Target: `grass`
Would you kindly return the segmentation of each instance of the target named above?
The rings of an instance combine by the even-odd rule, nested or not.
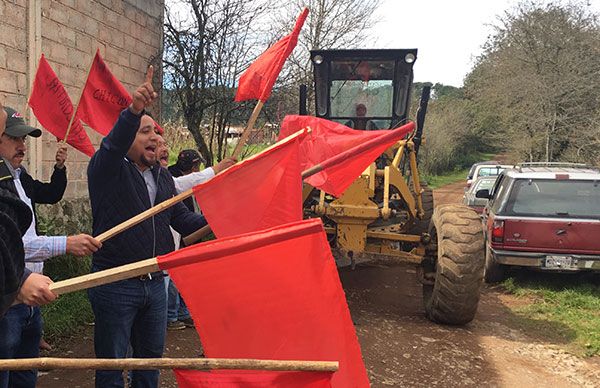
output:
[[[600,355],[600,282],[596,279],[586,278],[564,274],[538,274],[532,273],[525,277],[510,278],[503,283],[504,289],[520,298],[533,301],[512,309],[518,323],[547,338],[560,341],[568,345],[569,349],[577,354],[589,356]]]
[[[93,321],[93,314],[85,291],[80,291],[60,296],[56,301],[46,306],[42,307],[42,314],[44,321],[44,337],[51,339],[67,336],[72,334],[84,323]]]
[[[421,174],[422,179],[426,181],[431,189],[435,189],[450,184],[462,181],[466,182],[466,179],[469,171],[472,164],[484,160],[489,160],[494,158],[494,153],[484,153],[480,152],[463,158],[463,160],[456,165],[454,170],[437,175]]]
[[[423,175],[423,180],[425,180],[430,188],[434,189],[450,184],[461,181],[465,181],[469,170],[469,168],[457,170],[440,175]]]

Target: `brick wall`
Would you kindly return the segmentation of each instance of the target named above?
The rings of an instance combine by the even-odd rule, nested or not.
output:
[[[156,68],[154,80],[155,88],[162,84],[162,33],[164,0],[9,0],[0,2],[0,91],[0,98],[3,103],[22,112],[32,125],[39,125],[26,105],[39,57],[43,53],[66,88],[74,104],[78,101],[90,65],[97,47],[114,75],[130,90],[143,81],[146,68],[150,63]],[[48,180],[54,164],[56,140],[45,130],[41,139],[29,139],[26,165],[31,173],[39,179]],[[71,198],[87,196],[86,170],[89,158],[69,146],[69,154],[67,166],[69,182],[65,198]],[[87,132],[96,147],[102,138],[88,127]]]

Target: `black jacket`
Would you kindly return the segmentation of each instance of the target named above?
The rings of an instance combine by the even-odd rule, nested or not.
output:
[[[66,167],[60,169],[55,166],[49,182],[45,183],[33,179],[23,167],[19,178],[20,179],[26,194],[31,200],[34,207],[36,203],[43,204],[54,204],[60,201],[63,197],[67,184],[67,180]]]
[[[6,189],[5,185],[12,180],[12,176],[2,160],[0,159],[0,202],[0,319],[12,304],[18,292],[20,286],[30,273],[24,269],[24,252],[22,238],[32,221],[32,215],[27,205],[23,202],[10,190]]]
[[[66,167],[60,169],[55,167],[51,176],[50,182],[46,183],[33,179],[22,166],[21,169],[20,180],[27,197],[29,197],[31,201],[34,214],[37,221],[36,204],[54,204],[60,201],[63,197],[67,184],[67,180]],[[36,230],[39,235],[38,226],[36,222]]]
[[[41,204],[55,204],[61,200],[66,189],[67,181],[66,167],[60,169],[55,167],[50,179],[50,182],[46,183],[33,179],[28,173],[24,167],[21,167],[20,180],[26,195],[31,201],[33,210],[35,215],[35,207],[36,203]],[[0,182],[0,187],[7,189],[18,197],[19,195],[14,183],[13,179],[8,179]],[[3,169],[9,169],[4,164],[2,159]]]
[[[118,120],[108,136],[103,139],[99,149],[92,158],[88,167],[88,186],[92,209],[93,221],[93,236],[98,235],[148,209],[151,205],[145,181],[134,163],[127,159],[126,155],[136,135],[140,122],[140,117],[125,109],[120,115]],[[204,217],[189,211],[181,202],[105,241],[101,249],[93,255],[93,266],[98,270],[109,268],[172,252],[174,248],[173,238],[169,228],[170,225],[182,235],[188,235],[206,224]],[[175,195],[175,188],[171,174],[157,163],[152,169],[157,188],[155,205]]]

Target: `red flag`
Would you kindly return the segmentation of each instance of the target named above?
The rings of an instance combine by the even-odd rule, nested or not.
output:
[[[332,372],[287,372],[271,371],[257,372],[243,371],[239,372],[227,371],[217,371],[205,372],[190,370],[174,370],[179,388],[213,388],[217,387],[222,388],[263,388],[267,387],[276,388],[326,388],[331,387]]]
[[[303,171],[318,164],[325,168],[319,173],[308,177],[305,181],[311,185],[337,197],[341,195],[362,172],[379,156],[414,129],[414,124],[410,123],[393,130],[383,130],[371,131],[355,130],[335,122],[310,116],[303,116],[291,115],[284,118],[281,126],[280,137],[285,137],[305,127],[310,127],[313,131],[304,138],[300,145],[301,165]],[[340,160],[346,160],[342,163],[334,163]]]
[[[97,132],[105,136],[110,132],[118,118],[121,111],[129,106],[132,100],[129,93],[116,77],[113,76],[108,67],[103,60],[98,49],[94,58],[86,83],[84,87],[78,107],[78,113],[81,119]]]
[[[339,361],[339,369],[332,377],[332,387],[368,387],[369,383],[359,346],[335,263],[320,219],[310,219],[258,232],[205,242],[157,258],[159,268],[168,271],[187,304],[208,357],[221,358],[247,358],[289,360]]]
[[[237,102],[244,101],[250,99],[257,99],[264,102],[269,98],[273,86],[286,60],[297,44],[299,34],[308,14],[308,8],[304,8],[297,20],[293,31],[288,35],[277,42],[257,58],[241,76],[235,98]]]
[[[299,142],[307,133],[303,133],[298,136],[291,137],[275,146],[237,164],[203,184],[194,187],[196,199],[215,235],[220,238],[263,229],[295,221],[302,220],[302,209],[301,190],[302,184],[298,150]]]
[[[69,96],[64,87],[47,61],[42,53],[39,63],[31,95],[29,99],[29,104],[41,125],[59,139],[64,139],[73,113],[73,105]],[[73,119],[72,125],[67,138],[67,143],[90,157],[94,154],[95,150],[84,128],[78,115]]]

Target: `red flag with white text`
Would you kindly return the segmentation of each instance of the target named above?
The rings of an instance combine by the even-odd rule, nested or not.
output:
[[[303,139],[300,145],[300,163],[303,171],[316,165],[321,165],[325,167],[322,171],[305,179],[307,183],[337,197],[341,195],[359,175],[385,151],[415,129],[412,122],[392,130],[377,130],[373,131],[355,130],[336,122],[311,116],[290,115],[285,117],[281,125],[280,139],[307,127],[311,128],[311,133]],[[334,163],[334,160],[344,159],[343,163]]]
[[[297,20],[293,31],[288,35],[277,42],[257,58],[240,77],[235,99],[238,102],[252,99],[256,99],[264,102],[269,98],[274,84],[286,60],[297,44],[299,34],[308,14],[308,8],[304,8]]]
[[[111,72],[103,60],[98,49],[95,56],[85,85],[81,97],[78,107],[78,114],[82,120],[97,132],[105,136],[110,132],[118,118],[121,111],[130,105],[132,98],[127,90]]]
[[[39,63],[35,78],[31,95],[29,99],[29,105],[32,109],[34,114],[42,126],[60,140],[63,140],[67,132],[74,110],[72,102],[67,92],[43,54],[42,53]],[[94,154],[95,150],[81,122],[80,117],[76,114],[73,120],[68,134],[67,143],[90,157]]]
[[[360,348],[337,270],[321,220],[317,218],[284,225],[261,231],[214,240],[191,246],[157,258],[160,269],[168,271],[185,301],[194,321],[207,358],[249,358],[279,360],[339,361],[339,370],[333,374],[332,387],[368,387],[369,383]],[[230,372],[220,371],[225,375]]]

